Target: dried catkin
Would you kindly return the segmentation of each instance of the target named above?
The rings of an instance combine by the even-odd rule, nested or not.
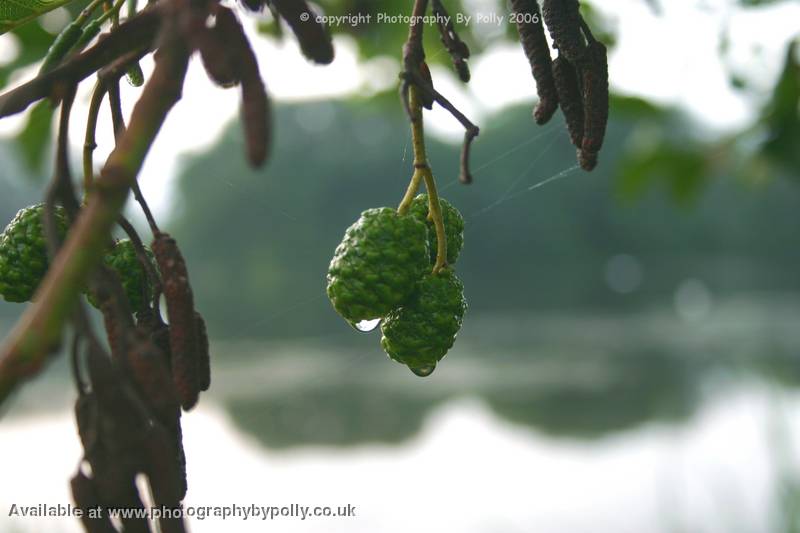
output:
[[[176,396],[172,380],[165,356],[152,340],[139,331],[135,331],[129,335],[130,339],[126,362],[133,381],[143,400],[157,421],[166,427],[172,429],[177,425],[180,415],[180,405]]]
[[[151,439],[161,443],[156,446],[163,449],[162,456],[156,462],[170,460],[175,467],[170,466],[170,474],[165,478],[159,478],[158,483],[170,489],[159,489],[166,494],[178,493],[181,500],[186,492],[186,465],[183,447],[180,409],[169,367],[169,329],[152,311],[139,314],[137,328],[138,343],[132,343],[139,348],[132,354],[135,358],[130,366],[135,382],[158,424],[167,433],[165,438],[159,430]],[[146,446],[148,468],[161,468],[152,466],[154,462],[152,446],[149,442]]]
[[[242,98],[241,115],[244,128],[248,160],[252,167],[260,167],[266,161],[271,143],[271,108],[269,98],[260,73],[257,61],[241,25],[233,12],[225,8],[219,8],[216,19],[216,27],[222,39],[227,45],[230,52],[229,56],[236,59],[231,62],[241,83]]]
[[[144,461],[140,446],[146,426],[146,421],[137,407],[137,403],[117,364],[98,347],[90,344],[88,352],[87,365],[97,409],[97,442],[91,449],[84,446],[85,458],[91,466],[93,479],[103,503],[110,506],[144,509],[135,484],[135,477]],[[139,533],[150,532],[147,520],[139,516],[122,517],[123,527],[126,532]]]
[[[201,392],[209,389],[211,380],[210,351],[206,325],[204,320],[200,313],[195,312],[196,322],[198,358],[198,382]]]
[[[98,431],[98,421],[99,417],[96,396],[92,393],[80,394],[74,406],[76,422],[78,433],[86,455],[92,455],[97,448],[99,440]]]
[[[76,507],[82,510],[81,521],[86,532],[89,533],[116,533],[117,530],[112,526],[109,515],[105,512],[96,516],[89,517],[90,509],[102,508],[102,502],[95,485],[92,479],[88,478],[82,471],[79,470],[71,480],[70,484],[73,500]]]
[[[528,59],[537,87],[539,102],[534,111],[534,120],[540,125],[548,122],[558,107],[558,98],[552,72],[552,63],[549,49],[545,35],[538,3],[534,0],[511,0],[511,7],[516,16],[517,28],[523,49]]]
[[[578,0],[543,0],[542,11],[545,23],[554,42],[554,46],[573,64],[577,64],[582,58],[586,49],[586,43],[581,28],[581,19]]]
[[[605,46],[600,42],[594,41],[589,44],[587,55],[587,60],[582,68],[582,79],[583,99],[585,111],[585,121],[579,159],[582,168],[587,171],[591,170],[596,166],[598,153],[602,146],[609,115],[609,97],[607,51]]]
[[[584,129],[584,110],[578,75],[575,68],[563,55],[559,55],[553,62],[553,75],[560,105],[573,146],[581,147]]]
[[[330,34],[327,28],[317,20],[317,15],[304,0],[271,0],[271,3],[277,11],[287,22],[297,38],[302,52],[309,59],[320,64],[328,64],[332,62],[334,57],[334,51]]]
[[[172,435],[159,424],[148,427],[144,443],[144,454],[146,458],[144,468],[149,480],[156,506],[177,507],[185,495],[186,490],[185,473],[176,455]]]
[[[153,309],[148,309],[137,314],[136,329],[146,336],[160,349],[165,362],[169,368],[170,355],[169,336],[169,329],[158,314]]]
[[[199,391],[197,368],[197,337],[193,295],[189,281],[185,262],[175,240],[166,233],[157,233],[151,247],[156,259],[162,279],[164,295],[166,300],[169,325],[172,376],[180,403],[185,410],[191,409],[197,402]]]
[[[217,24],[210,28],[206,29],[197,36],[197,47],[204,67],[209,78],[218,85],[224,88],[232,87],[238,84],[240,80],[229,47],[229,43],[225,41],[224,36]]]

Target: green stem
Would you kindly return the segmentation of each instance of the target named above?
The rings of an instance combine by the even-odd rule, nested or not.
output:
[[[95,86],[91,99],[88,114],[84,144],[83,149],[83,193],[85,199],[92,185],[94,178],[94,172],[93,153],[96,146],[96,130],[99,112],[102,102],[107,91],[106,85],[99,79]]]
[[[79,15],[74,21],[80,25],[83,25],[90,17],[95,10],[106,1],[104,0],[93,0],[87,7],[83,9]]]
[[[440,202],[437,189],[433,175],[429,169],[424,175],[425,182],[429,201],[429,216],[433,221],[437,239],[437,254],[433,272],[435,274],[447,267],[447,242],[443,219]]]
[[[428,194],[429,204],[429,218],[433,221],[437,239],[437,249],[436,260],[433,270],[434,274],[447,267],[447,242],[440,202],[434,176],[428,163],[424,139],[424,133],[422,113],[422,106],[418,87],[412,84],[409,88],[409,105],[411,112],[412,136],[412,143],[414,154],[414,173],[408,188],[398,208],[398,213],[402,215],[407,212],[420,185],[420,181],[424,180]]]
[[[125,4],[126,0],[117,0],[110,9],[97,18],[98,22],[103,22],[113,17],[116,22],[115,26],[119,25],[118,24],[118,16],[120,11],[124,4]]]
[[[411,112],[412,146],[414,155],[414,172],[405,194],[398,208],[398,213],[402,215],[406,214],[418,190],[423,177],[422,170],[428,167],[426,151],[424,140],[424,131],[422,115],[422,108],[418,92],[414,86],[409,89],[409,105]]]

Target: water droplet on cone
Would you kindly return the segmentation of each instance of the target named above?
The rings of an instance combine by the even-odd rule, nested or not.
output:
[[[435,365],[429,365],[431,366],[409,367],[409,369],[416,375],[422,377],[428,376],[433,373],[435,369]]]
[[[370,332],[376,329],[380,323],[381,319],[376,319],[372,320],[363,320],[354,324],[354,326],[358,331],[365,332]]]

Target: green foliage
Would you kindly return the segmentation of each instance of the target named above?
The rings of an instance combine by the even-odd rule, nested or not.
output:
[[[764,110],[762,122],[768,136],[762,146],[762,151],[765,156],[785,169],[791,169],[796,172],[800,165],[800,102],[800,49],[796,40],[787,47],[783,69],[776,85],[771,99]]]
[[[655,144],[648,148],[633,153],[622,162],[619,169],[618,190],[624,198],[631,200],[640,196],[654,180],[662,180],[674,199],[684,204],[696,199],[700,190],[708,177],[708,159],[701,147],[690,145],[684,147],[667,144]]]
[[[0,35],[14,29],[48,12],[72,2],[73,0],[4,0],[0,7]]]
[[[20,68],[27,66],[40,60],[44,57],[54,38],[54,36],[47,32],[38,24],[27,24],[12,31],[12,35],[18,40],[18,55],[10,62],[0,67],[0,89],[6,85],[11,74]]]
[[[17,145],[24,164],[38,175],[40,175],[47,157],[47,151],[51,143],[51,133],[54,110],[49,100],[43,100],[33,106],[23,129],[15,139]]]

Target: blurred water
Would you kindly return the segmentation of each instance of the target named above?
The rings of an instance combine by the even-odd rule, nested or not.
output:
[[[762,300],[754,296],[720,302],[704,317],[663,309],[623,316],[472,316],[456,346],[432,376],[422,379],[384,357],[378,346],[378,333],[355,336],[357,343],[348,347],[321,339],[294,343],[214,343],[214,384],[198,409],[184,417],[190,489],[186,505],[355,505],[355,518],[279,518],[272,522],[192,520],[192,531],[459,532],[754,532],[796,532],[800,471],[800,365],[800,303],[789,298]],[[62,359],[18,397],[0,425],[0,471],[8,482],[0,484],[0,531],[72,532],[80,529],[70,519],[28,520],[7,516],[10,504],[68,503],[67,480],[77,465],[80,449],[69,407],[72,395]]]

